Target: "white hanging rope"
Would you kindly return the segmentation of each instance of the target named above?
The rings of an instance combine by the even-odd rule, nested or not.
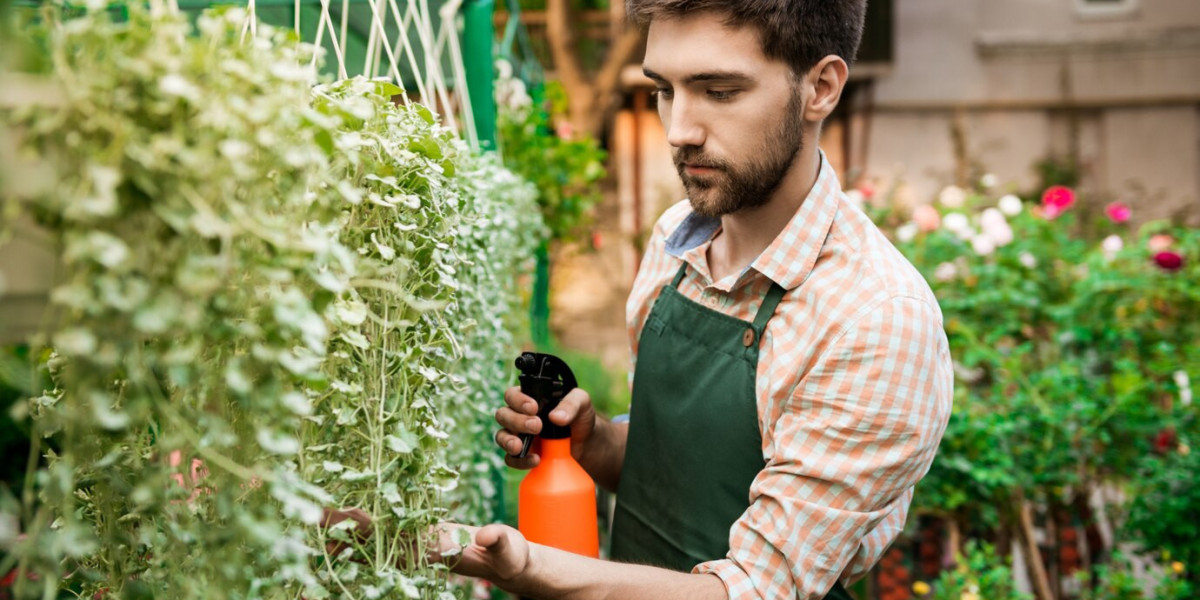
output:
[[[361,73],[368,78],[385,77],[403,88],[405,84],[400,71],[401,63],[411,70],[419,100],[442,114],[448,129],[460,131],[455,107],[461,108],[463,131],[471,147],[477,150],[479,145],[472,113],[458,31],[459,12],[464,0],[449,0],[439,8],[440,26],[435,27],[429,0],[364,0],[370,13],[370,23],[366,31],[365,49]],[[335,23],[330,11],[333,0],[320,0],[320,13],[318,17],[315,38],[308,41],[321,48],[327,40],[332,47],[338,80],[349,77],[348,61],[352,32],[350,26],[351,0],[341,0],[341,18]],[[247,19],[240,32],[243,40],[257,36],[257,0],[246,0]],[[293,30],[302,37],[301,11],[304,4],[303,0],[294,0]],[[393,40],[387,31],[390,26],[396,27],[397,36]],[[443,65],[448,62],[450,73],[445,72]],[[406,93],[402,98],[406,103],[411,100]],[[173,5],[177,0],[165,0]],[[418,59],[417,51],[424,55]]]

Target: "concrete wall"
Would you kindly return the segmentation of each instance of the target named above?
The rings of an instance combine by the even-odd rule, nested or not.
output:
[[[1084,0],[917,0],[896,4],[896,59],[890,72],[874,80],[874,107],[864,164],[853,165],[884,186],[903,179],[917,200],[933,197],[941,187],[954,182],[957,162],[950,131],[957,122],[964,136],[968,159],[998,176],[1011,189],[1029,189],[1036,183],[1031,164],[1049,155],[1077,152],[1085,172],[1081,188],[1099,198],[1118,198],[1132,203],[1140,219],[1189,212],[1192,223],[1200,223],[1200,38],[1200,3],[1195,0],[1134,0],[1129,9],[1109,16],[1086,10]]]

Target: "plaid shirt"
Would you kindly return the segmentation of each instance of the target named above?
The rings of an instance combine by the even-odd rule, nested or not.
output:
[[[731,527],[728,557],[700,564],[692,572],[717,574],[724,582],[732,599],[821,598],[839,579],[848,584],[864,575],[903,530],[915,484],[929,471],[952,406],[952,366],[938,303],[923,278],[859,209],[849,203],[832,168],[822,154],[820,173],[810,194],[780,234],[745,271],[713,283],[705,256],[720,221],[693,215],[687,200],[674,205],[659,219],[627,304],[627,322],[635,362],[641,328],[660,289],[671,281],[683,260],[690,266],[678,290],[694,302],[750,322],[773,280],[788,291],[766,328],[757,368],[756,392],[764,467],[751,484],[749,509]]]

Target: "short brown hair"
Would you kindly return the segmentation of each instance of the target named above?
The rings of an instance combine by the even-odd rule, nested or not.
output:
[[[852,63],[861,40],[867,0],[626,0],[626,9],[629,20],[646,26],[654,19],[682,17],[702,12],[710,12],[725,15],[724,24],[733,27],[752,26],[758,30],[763,51],[766,56],[788,63],[796,76],[802,76],[827,55],[837,55],[848,64]]]

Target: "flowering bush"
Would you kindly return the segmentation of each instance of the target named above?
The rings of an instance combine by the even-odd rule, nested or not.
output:
[[[1153,583],[1151,589],[1147,590],[1147,582],[1133,575],[1131,565],[1123,555],[1117,554],[1110,565],[1099,565],[1094,576],[1081,572],[1078,578],[1081,584],[1080,600],[1141,600],[1149,598],[1155,600],[1189,600],[1195,597],[1192,592],[1194,588],[1186,579],[1186,571],[1183,563],[1178,561],[1167,561],[1166,567]]]
[[[956,557],[956,567],[943,572],[936,581],[929,583],[919,581],[912,586],[915,597],[924,600],[1032,600],[1031,596],[1016,590],[1014,580],[1009,561],[997,555],[993,546],[972,541],[967,544],[963,554]]]
[[[936,461],[915,495],[916,510],[944,515],[969,534],[992,539],[1031,538],[1031,520],[1021,516],[1034,505],[1043,507],[1046,520],[1077,514],[1083,526],[1095,526],[1088,499],[1103,484],[1138,487],[1132,476],[1151,458],[1184,453],[1198,432],[1182,425],[1195,422],[1197,409],[1191,402],[1189,375],[1200,372],[1200,266],[1200,233],[1156,221],[1133,230],[1130,209],[1121,203],[1109,204],[1100,220],[1082,220],[1076,191],[1053,185],[1033,199],[950,187],[931,205],[907,209],[890,206],[870,208],[873,215],[930,283],[942,306],[956,373],[955,409]],[[1163,539],[1141,538],[1147,551],[1160,548]],[[1198,475],[1190,474],[1185,485],[1195,489]]]
[[[55,387],[29,402],[36,442],[52,437],[46,467],[31,475],[22,507],[0,498],[0,524],[19,512],[24,539],[0,535],[0,544],[41,582],[17,581],[21,594],[63,586],[84,597],[255,598],[452,597],[441,567],[428,564],[423,547],[429,525],[450,515],[479,521],[489,497],[470,447],[485,426],[481,402],[507,385],[512,333],[502,314],[519,301],[513,275],[525,265],[543,228],[531,188],[489,158],[476,158],[423,107],[394,105],[395,85],[360,79],[313,87],[312,50],[264,26],[242,43],[244,11],[233,9],[200,17],[198,36],[178,13],[129,6],[129,23],[113,24],[101,10],[61,22],[50,15],[41,80],[61,90],[61,103],[35,103],[0,112],[0,138],[11,140],[37,180],[4,180],[5,217],[30,215],[61,241],[61,283],[53,291],[49,367]],[[319,527],[323,507],[358,507],[371,514],[374,534],[366,545],[341,527]],[[450,452],[451,435],[464,442]]]
[[[601,198],[598,183],[606,174],[604,165],[605,153],[590,135],[573,133],[567,120],[567,96],[561,84],[554,82],[545,83],[544,97],[535,102],[529,95],[522,80],[513,78],[511,65],[502,60],[497,63],[498,136],[505,165],[535,185],[538,191],[538,202],[549,231],[550,240],[570,239],[579,234],[579,229],[590,220],[592,209]]]

